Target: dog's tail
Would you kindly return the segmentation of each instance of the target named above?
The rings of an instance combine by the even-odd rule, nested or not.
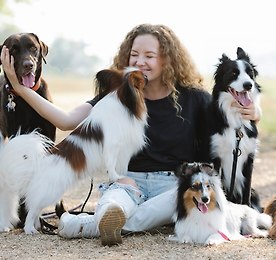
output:
[[[35,131],[28,134],[19,134],[12,138],[5,140],[1,134],[0,139],[0,163],[1,167],[0,172],[1,175],[7,175],[5,179],[9,180],[17,180],[11,185],[18,185],[19,187],[25,183],[28,180],[30,176],[36,172],[41,162],[47,153],[51,146],[53,146],[53,142],[51,140]]]

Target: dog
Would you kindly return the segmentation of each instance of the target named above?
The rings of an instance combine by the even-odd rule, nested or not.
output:
[[[264,213],[268,214],[268,215],[272,216],[273,222],[273,224],[269,231],[269,237],[275,240],[276,240],[276,197],[274,197],[266,206],[264,209]]]
[[[0,52],[4,44],[9,49],[10,53],[14,58],[14,65],[16,74],[19,82],[25,86],[34,90],[45,99],[52,101],[46,81],[41,77],[42,73],[42,62],[45,58],[48,52],[48,46],[38,38],[38,36],[32,33],[18,33],[8,37],[0,47]],[[43,118],[22,99],[13,89],[5,73],[0,78],[0,103],[1,107],[0,114],[0,129],[4,137],[8,137],[15,136],[20,129],[20,133],[29,133],[38,128],[43,135],[45,135],[55,142],[56,131],[56,127],[47,120]]]
[[[179,177],[179,181],[177,195],[177,202],[176,211],[174,216],[175,226],[174,236],[169,239],[175,241],[182,243],[192,243],[209,245],[216,244],[220,244],[228,241],[235,240],[244,239],[244,235],[250,235],[256,237],[267,237],[267,230],[271,225],[271,218],[268,214],[261,213],[254,209],[246,205],[235,204],[227,200],[221,184],[221,178],[215,170],[213,164],[207,163],[183,163],[176,172]],[[264,230],[260,229],[260,225]]]
[[[237,47],[237,60],[232,60],[223,53],[214,75],[215,83],[212,92],[212,100],[209,111],[209,119],[210,125],[209,129],[210,145],[210,156],[215,168],[221,175],[223,186],[226,193],[227,199],[235,203],[244,204],[251,206],[262,211],[257,193],[251,187],[251,183],[254,159],[257,150],[258,140],[258,133],[255,121],[243,119],[237,108],[230,105],[236,101],[241,105],[245,107],[254,102],[256,109],[260,109],[260,98],[261,86],[255,81],[258,74],[255,65],[252,64],[249,57],[242,48]],[[251,199],[252,191],[255,195]]]
[[[5,143],[2,142],[0,150],[0,174],[1,184],[0,191],[1,195],[0,200],[1,215],[0,222],[0,231],[9,231],[10,225],[16,217],[14,207],[10,205],[15,204],[17,196],[25,195],[25,200],[28,212],[24,228],[25,234],[33,234],[39,231],[39,216],[42,209],[58,201],[67,190],[80,180],[84,178],[92,178],[95,173],[107,174],[112,182],[120,178],[126,173],[130,158],[137,153],[146,145],[145,128],[147,124],[147,109],[144,101],[143,90],[146,85],[147,81],[142,72],[131,67],[123,72],[112,70],[103,70],[97,73],[96,78],[103,85],[117,86],[116,90],[106,95],[95,105],[86,119],[62,141],[55,146],[44,136],[36,132],[23,135],[19,135]]]
[[[17,77],[20,83],[29,88],[35,91],[44,98],[52,102],[49,90],[46,82],[42,77],[42,61],[46,63],[45,58],[48,53],[48,47],[44,42],[40,40],[36,34],[30,33],[18,33],[8,37],[0,47],[0,53],[4,44],[9,49],[10,53],[14,58],[14,66]],[[16,94],[5,73],[0,76],[0,130],[4,137],[11,137],[16,135],[19,130],[22,133],[29,133],[38,128],[40,132],[48,137],[53,141],[55,141],[56,135],[56,127],[51,123],[39,115],[26,101]],[[20,198],[21,200],[19,209],[20,220],[17,224],[18,227],[23,227],[26,216],[26,210],[23,202],[25,198]]]

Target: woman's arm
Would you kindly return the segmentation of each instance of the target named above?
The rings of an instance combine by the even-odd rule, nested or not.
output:
[[[6,74],[16,93],[20,96],[40,115],[46,119],[58,128],[62,130],[71,130],[75,128],[83,119],[87,117],[87,116],[91,110],[92,106],[87,103],[82,104],[79,106],[68,112],[66,112],[52,103],[45,99],[39,95],[34,91],[30,89],[25,87],[19,83],[14,69],[14,59],[12,55],[10,59],[9,51],[4,45],[1,54],[1,60],[3,68]]]

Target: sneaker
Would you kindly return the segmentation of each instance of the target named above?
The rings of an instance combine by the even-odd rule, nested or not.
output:
[[[99,229],[101,242],[103,246],[109,245],[107,246],[109,246],[121,244],[122,242],[121,230],[124,225],[126,221],[126,218],[124,213],[122,209],[118,206],[113,204],[114,205],[109,205],[102,217],[99,223]]]
[[[70,212],[66,212],[64,213],[63,213],[60,219],[57,232],[60,237],[67,238],[91,238],[97,236],[96,228],[96,224],[95,220],[94,215],[90,215],[86,213],[82,213],[77,215],[73,214],[68,213]]]

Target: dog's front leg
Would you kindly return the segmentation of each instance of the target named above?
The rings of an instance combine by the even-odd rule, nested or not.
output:
[[[36,227],[39,227],[38,222],[39,224],[39,220],[38,218],[40,211],[41,210],[38,210],[30,209],[27,215],[25,224],[24,229],[25,233],[28,234],[35,234],[39,233]]]
[[[116,148],[112,149],[109,149],[113,151],[112,152],[111,154],[109,151],[106,151],[104,154],[106,168],[108,176],[110,181],[113,182],[117,181],[120,177],[118,173],[116,168],[118,159],[118,152]]]

